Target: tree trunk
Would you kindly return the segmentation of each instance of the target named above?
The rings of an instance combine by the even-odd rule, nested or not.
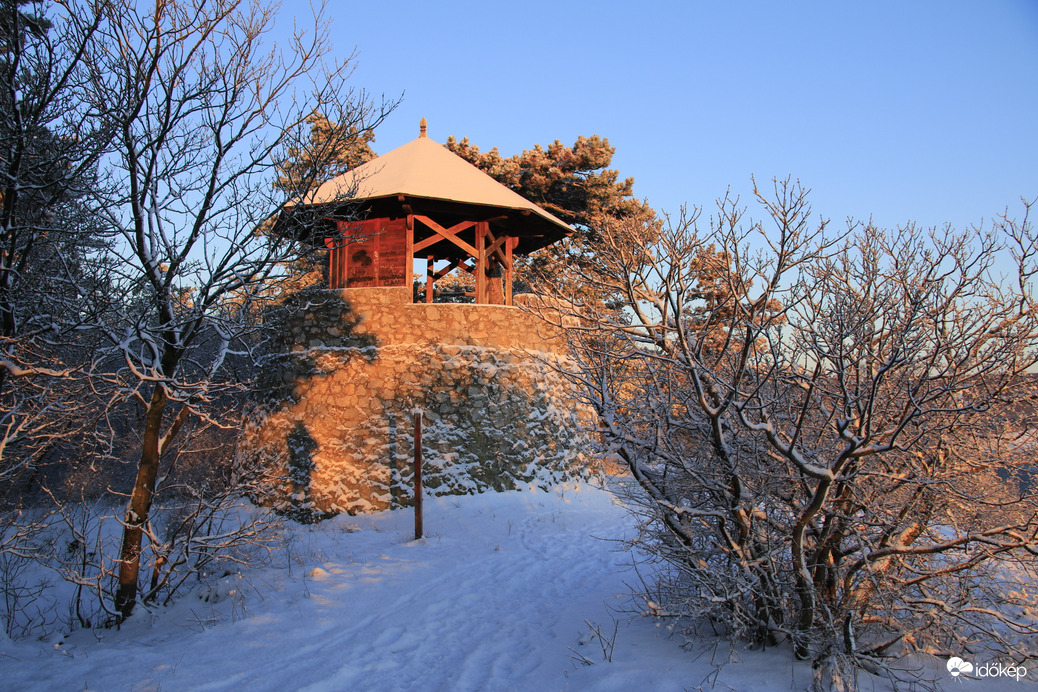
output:
[[[161,426],[167,398],[165,387],[157,384],[147,410],[142,450],[136,478],[125,520],[123,542],[120,556],[119,585],[115,595],[114,606],[121,620],[129,617],[136,603],[143,533],[143,527],[147,523],[159,468]]]

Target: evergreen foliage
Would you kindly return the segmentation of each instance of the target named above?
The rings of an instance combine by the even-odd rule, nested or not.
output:
[[[619,170],[609,168],[615,151],[607,139],[595,134],[591,137],[579,136],[573,146],[567,146],[557,139],[546,148],[538,145],[505,159],[496,147],[484,153],[466,137],[459,141],[453,136],[449,137],[445,146],[452,152],[476,166],[510,189],[540,206],[593,239],[598,228],[608,219],[632,220],[651,226],[656,225],[656,214],[646,201],[636,199],[633,192],[634,180],[631,176],[621,180]]]
[[[352,119],[340,122],[333,121],[325,114],[316,110],[305,119],[309,129],[309,137],[288,147],[286,157],[279,166],[277,185],[280,189],[290,194],[302,195],[310,191],[314,185],[334,178],[373,159],[376,155],[370,145],[375,139],[373,130]]]
[[[603,228],[609,225],[636,233],[658,234],[661,224],[648,202],[634,197],[632,176],[621,179],[619,171],[610,167],[615,150],[606,139],[594,134],[590,137],[580,136],[571,147],[557,140],[546,148],[538,144],[520,154],[505,159],[496,147],[484,153],[466,137],[459,140],[452,136],[447,139],[446,147],[512,190],[540,206],[575,228],[579,232],[567,241],[557,244],[518,262],[518,290],[541,290],[544,285],[552,285],[559,292],[573,299],[594,302],[616,302],[611,296],[592,293],[579,275],[595,264]]]

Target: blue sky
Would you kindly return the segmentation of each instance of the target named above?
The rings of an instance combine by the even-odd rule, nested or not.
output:
[[[358,49],[354,84],[376,94],[403,95],[403,103],[377,132],[376,149],[381,154],[416,137],[420,117],[428,117],[430,137],[442,142],[452,134],[507,155],[557,139],[571,145],[578,135],[602,134],[617,149],[612,165],[635,180],[635,192],[658,210],[675,214],[683,203],[708,207],[730,186],[748,202],[751,173],[760,181],[791,175],[811,188],[814,210],[840,223],[848,216],[891,227],[912,220],[926,226],[976,224],[1006,210],[1019,214],[1021,196],[1038,197],[1038,0],[817,2],[454,2],[332,1],[332,30],[343,55]],[[310,10],[299,0],[282,4],[283,19]]]

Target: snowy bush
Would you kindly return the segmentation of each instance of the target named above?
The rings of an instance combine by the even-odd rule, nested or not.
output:
[[[1031,225],[1005,220],[989,233],[924,232],[911,227],[889,233],[866,225],[831,234],[824,221],[812,226],[804,191],[788,181],[776,183],[774,198],[758,197],[773,228],[742,221],[743,209],[724,199],[709,232],[700,233],[694,214],[659,236],[621,225],[605,230],[601,265],[586,278],[606,294],[626,297],[621,310],[588,316],[571,333],[580,367],[570,371],[598,413],[605,449],[625,460],[641,490],[631,499],[645,518],[642,544],[670,564],[669,574],[649,589],[650,612],[681,621],[682,627],[767,646],[789,643],[797,656],[814,659],[821,685],[852,685],[856,666],[897,676],[889,658],[919,651],[943,656],[986,653],[1022,662],[1036,656],[1034,556],[1038,553],[1038,508],[1033,481],[1033,421],[1013,414],[1015,405],[1036,393],[1034,376],[1026,373],[1038,360],[1038,306],[1033,302],[1038,240]],[[1013,280],[1004,280],[994,267],[1016,267]]]

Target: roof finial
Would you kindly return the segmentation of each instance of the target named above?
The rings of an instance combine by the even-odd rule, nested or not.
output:
[[[427,137],[427,122],[425,117],[422,117],[420,123],[420,133],[419,138],[423,138]]]

